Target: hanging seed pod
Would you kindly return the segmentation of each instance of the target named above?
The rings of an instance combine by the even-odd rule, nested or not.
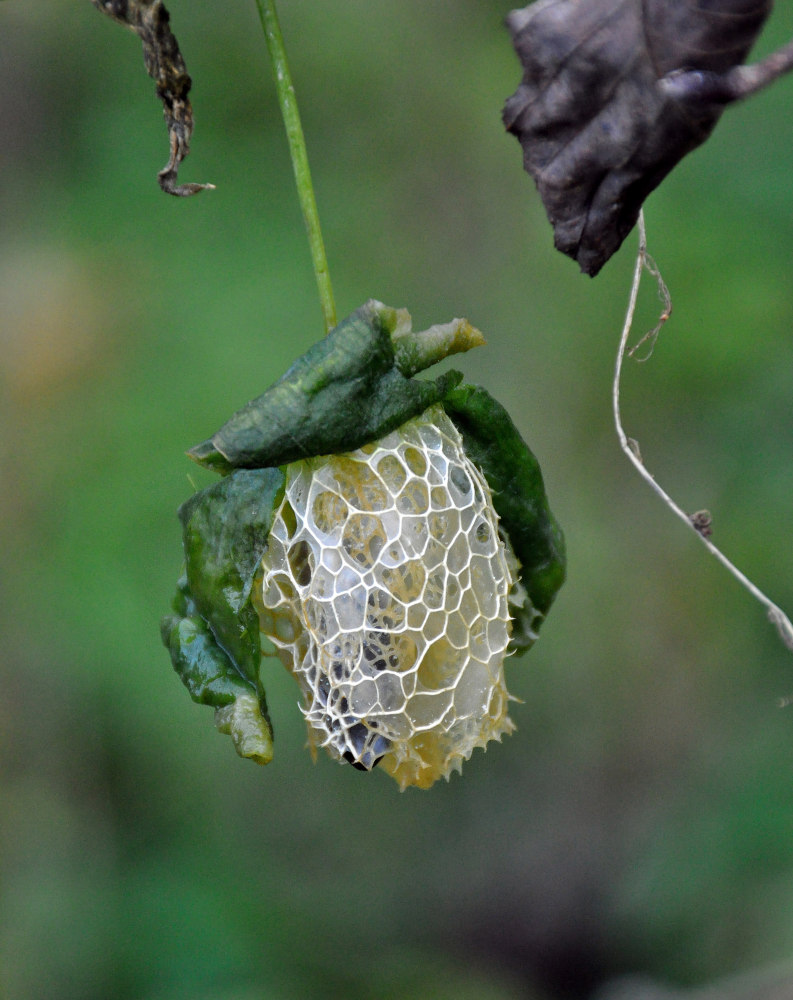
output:
[[[194,700],[216,705],[219,729],[232,735],[239,753],[265,763],[272,756],[272,738],[258,667],[260,632],[267,636],[301,688],[310,744],[365,771],[378,764],[401,784],[425,787],[457,770],[474,749],[512,730],[503,667],[508,653],[530,646],[564,576],[563,538],[547,506],[538,465],[504,411],[483,389],[460,385],[460,374],[451,371],[434,382],[413,379],[415,373],[451,353],[481,344],[482,336],[462,319],[415,334],[407,314],[370,301],[300,359],[283,378],[191,453],[198,462],[227,474],[221,482],[197,494],[181,508],[187,567],[174,610],[163,622],[163,638]]]
[[[275,514],[263,560],[261,625],[302,687],[310,744],[326,746],[333,755],[367,771],[378,762],[404,786],[426,787],[458,766],[477,747],[511,730],[503,668],[510,632],[508,598],[515,576],[516,559],[498,533],[498,521],[486,481],[464,453],[461,437],[439,404],[372,444],[346,455],[306,460],[289,465],[284,498]]]

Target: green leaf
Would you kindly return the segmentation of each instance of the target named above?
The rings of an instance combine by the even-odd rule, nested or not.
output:
[[[286,464],[306,457],[351,451],[388,433],[442,399],[462,379],[460,373],[451,371],[434,381],[416,380],[408,376],[452,352],[466,350],[484,341],[480,333],[461,320],[420,333],[410,331],[408,314],[370,300],[336,327],[294,363],[285,375],[262,395],[238,411],[213,437],[190,451],[189,455],[202,465],[224,473],[236,468],[258,468]]]
[[[259,671],[261,652],[258,616],[251,602],[252,581],[267,543],[273,511],[281,496],[285,478],[280,468],[241,470],[195,494],[178,510],[183,529],[186,570],[174,603],[175,614],[162,619],[162,636],[177,672],[194,700],[218,708],[217,722],[220,730],[231,734],[239,753],[265,763],[272,757],[272,733]]]
[[[228,653],[243,677],[252,682],[257,683],[260,654],[257,614],[249,602],[253,576],[266,546],[274,508],[279,500],[283,489],[284,475],[278,468],[258,470],[243,470],[210,486],[191,497],[180,509],[189,593],[199,613],[209,624],[218,642]]]
[[[534,607],[514,605],[511,609],[515,617],[512,639],[513,649],[524,649],[533,643],[539,623],[536,619],[535,609],[545,616],[565,578],[566,560],[563,533],[550,510],[538,461],[525,443],[505,409],[483,388],[470,385],[462,385],[449,392],[443,401],[444,407],[462,435],[467,455],[483,473],[492,491],[494,505],[520,564],[520,579]]]
[[[237,696],[257,691],[255,685],[249,680],[243,678],[228,655],[219,645],[207,622],[197,613],[194,603],[187,592],[187,580],[184,576],[179,582],[174,605],[175,614],[164,617],[161,626],[162,640],[171,653],[174,666],[194,701],[216,707],[222,707],[232,703]]]

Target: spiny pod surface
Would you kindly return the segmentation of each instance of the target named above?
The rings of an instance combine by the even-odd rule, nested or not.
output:
[[[475,749],[512,730],[503,670],[511,629],[508,601],[518,566],[510,546],[501,537],[488,483],[465,454],[459,432],[439,405],[376,441],[350,453],[301,460],[287,466],[284,497],[275,512],[255,594],[262,628],[300,684],[311,747],[325,746],[333,756],[368,771],[378,763],[404,788],[411,785],[426,788],[459,768]]]

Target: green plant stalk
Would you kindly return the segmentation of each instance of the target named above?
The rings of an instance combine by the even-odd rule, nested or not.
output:
[[[277,14],[275,0],[256,0],[272,64],[279,102],[286,130],[297,189],[308,237],[313,266],[327,333],[336,325],[336,312],[305,143],[295,92],[290,73],[282,34]]]

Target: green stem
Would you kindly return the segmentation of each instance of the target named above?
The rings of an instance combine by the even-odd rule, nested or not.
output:
[[[279,102],[286,130],[297,189],[308,237],[314,271],[327,333],[336,325],[336,312],[305,143],[296,97],[289,70],[284,43],[276,11],[275,0],[256,0],[272,64]]]

